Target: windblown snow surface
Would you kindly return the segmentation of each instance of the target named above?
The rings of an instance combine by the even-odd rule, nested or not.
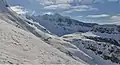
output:
[[[73,64],[78,65],[82,65],[86,64],[83,62],[79,62],[73,59],[65,54],[61,52],[55,48],[49,45],[43,41],[39,38],[35,36],[31,33],[26,30],[28,29],[25,29],[24,24],[22,27],[21,23],[25,23],[24,20],[20,20],[22,19],[15,14],[10,9],[7,4],[5,0],[0,0],[0,64],[31,64],[35,65],[40,64],[38,65],[43,64],[58,64],[73,65]],[[22,30],[23,29],[25,30]]]

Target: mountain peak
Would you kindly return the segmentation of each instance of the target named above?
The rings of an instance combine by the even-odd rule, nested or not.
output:
[[[62,15],[58,13],[54,13],[49,12],[45,13],[41,16],[58,16],[56,17],[61,16],[62,16]]]

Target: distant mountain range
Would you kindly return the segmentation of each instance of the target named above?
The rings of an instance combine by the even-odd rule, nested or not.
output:
[[[34,16],[34,15],[32,16],[26,15],[26,18],[33,21],[33,22],[37,22],[38,23],[44,27],[48,30],[55,35],[60,36],[62,36],[65,41],[72,43],[72,44],[77,46],[80,50],[84,51],[86,50],[81,49],[82,44],[85,47],[82,47],[88,49],[92,51],[97,55],[100,55],[103,59],[107,60],[111,60],[111,61],[116,63],[120,63],[119,60],[120,60],[119,55],[120,51],[119,53],[120,45],[120,26],[118,25],[106,25],[108,24],[104,25],[101,25],[93,23],[84,23],[80,21],[75,20],[69,17],[66,17],[56,13],[57,14],[50,14],[52,15],[47,14],[40,16]],[[54,46],[53,44],[49,43],[52,40],[48,38],[47,40],[49,44],[53,46]],[[77,57],[80,58],[82,58],[84,60],[81,56],[78,55]],[[89,61],[91,60],[87,61],[87,62],[91,62]],[[100,63],[96,61],[98,64]],[[73,53],[72,56],[74,56],[74,55]],[[75,55],[76,57],[76,53]],[[89,56],[89,53],[88,54]]]
[[[84,23],[80,21],[73,19],[72,18],[63,16],[57,13],[55,14],[47,14],[40,16],[41,15],[36,16],[32,15],[33,16],[29,15],[26,15],[26,18],[30,20],[34,20],[33,21],[38,23],[46,28],[53,33],[60,36],[71,33],[78,32],[86,32],[90,31],[95,32],[105,33],[112,34],[119,34],[120,32],[120,26],[118,25],[107,24],[109,25],[105,24],[107,25],[101,25],[94,23]]]

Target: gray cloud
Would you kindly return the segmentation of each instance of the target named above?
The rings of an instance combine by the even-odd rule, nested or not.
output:
[[[109,17],[111,15],[105,14],[102,14],[98,15],[89,15],[86,17],[91,18],[98,18]]]

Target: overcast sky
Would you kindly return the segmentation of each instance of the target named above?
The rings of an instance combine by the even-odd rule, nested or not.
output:
[[[75,19],[86,22],[93,23],[97,23],[104,24],[108,23],[113,24],[119,24],[120,26],[120,0],[8,0],[8,3],[12,5],[13,6],[21,6],[25,8],[31,12],[39,14],[44,14],[46,13],[51,14],[57,12],[55,13],[59,13],[63,15],[68,16]]]

